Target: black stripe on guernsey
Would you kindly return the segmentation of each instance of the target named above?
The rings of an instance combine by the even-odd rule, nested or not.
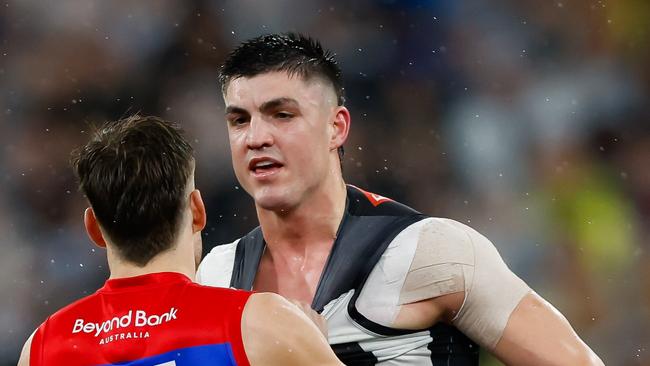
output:
[[[460,366],[474,366],[479,364],[479,347],[472,341],[454,327],[440,323],[431,328],[431,335],[433,340],[427,347],[431,353],[432,366],[445,366],[449,365]]]
[[[413,223],[422,220],[425,216],[408,207],[392,201],[385,202],[375,207],[358,188],[347,186],[347,207],[331,252],[321,276],[312,306],[316,311],[321,312],[327,303],[354,288],[358,291],[394,237],[402,230]]]
[[[374,366],[378,361],[374,354],[363,350],[358,343],[354,342],[346,343],[336,344],[331,346],[338,358],[347,366]]]
[[[360,293],[360,289],[359,291],[355,291],[355,293],[348,304],[348,313],[353,320],[360,325],[366,329],[374,333],[386,336],[396,336],[415,333],[417,330],[398,329],[396,328],[387,327],[369,320],[358,311],[355,305],[357,299]],[[424,329],[420,331],[425,331],[428,329]]]
[[[262,233],[261,228],[257,227],[245,236],[241,238],[236,248],[235,257],[231,279],[230,286],[238,289],[251,290],[257,273],[260,261],[264,251],[265,244]]]

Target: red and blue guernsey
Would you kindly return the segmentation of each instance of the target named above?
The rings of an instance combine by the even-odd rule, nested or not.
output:
[[[194,283],[187,277],[178,273],[165,272],[120,279],[111,279],[97,292],[66,307],[51,316],[38,328],[33,337],[30,355],[30,365],[36,366],[49,365],[83,366],[96,365],[147,366],[248,365],[241,337],[241,319],[244,306],[251,293],[246,291],[206,287]]]

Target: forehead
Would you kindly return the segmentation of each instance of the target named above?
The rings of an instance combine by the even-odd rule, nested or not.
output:
[[[280,98],[290,98],[296,100],[301,105],[313,105],[317,106],[323,104],[329,105],[336,103],[336,96],[332,86],[326,81],[318,77],[314,77],[306,80],[299,75],[290,75],[285,72],[270,72],[250,77],[241,77],[233,79],[228,83],[224,93],[224,99],[227,106],[236,105],[245,108],[259,106],[268,101]]]

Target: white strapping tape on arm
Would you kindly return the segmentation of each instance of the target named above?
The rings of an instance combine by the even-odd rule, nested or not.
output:
[[[422,228],[413,260],[401,291],[399,303],[403,305],[457,292],[465,292],[465,301],[452,323],[460,330],[476,342],[490,350],[494,349],[504,330],[510,315],[521,300],[530,290],[526,284],[510,271],[491,242],[479,233],[467,226],[449,219],[433,219]]]

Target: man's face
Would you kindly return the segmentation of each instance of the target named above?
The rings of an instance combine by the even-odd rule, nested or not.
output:
[[[248,78],[242,77],[231,80],[224,94],[226,113],[234,171],[241,185],[252,196],[259,207],[272,211],[288,210],[300,204],[303,198],[318,187],[330,171],[332,147],[333,122],[336,106],[336,96],[330,84],[317,78],[305,80],[298,76],[290,76],[284,72],[271,72]]]

